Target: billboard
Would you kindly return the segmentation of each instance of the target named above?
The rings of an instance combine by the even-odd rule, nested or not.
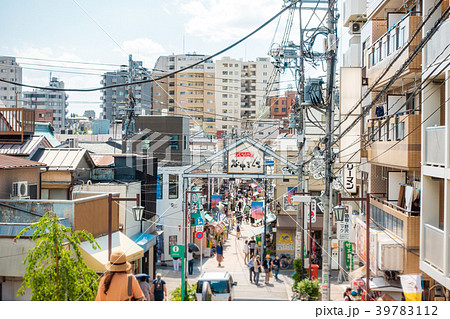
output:
[[[228,152],[228,162],[227,173],[260,174],[264,174],[264,152],[247,142],[244,142]]]

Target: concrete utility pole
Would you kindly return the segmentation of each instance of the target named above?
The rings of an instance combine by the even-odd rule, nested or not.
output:
[[[335,0],[328,0],[329,9],[327,13],[327,46],[326,50],[327,70],[326,108],[326,123],[325,146],[325,163],[324,207],[323,230],[322,257],[322,301],[330,301],[330,278],[331,256],[331,234],[332,212],[332,189],[331,185],[332,179],[332,163],[333,165],[332,142],[333,136],[332,136],[334,117],[334,110],[333,99],[335,76],[337,39],[335,31]]]
[[[299,72],[298,87],[298,100],[296,112],[298,116],[297,118],[298,122],[297,131],[298,159],[298,182],[297,193],[302,193],[306,192],[304,183],[305,181],[303,174],[304,174],[304,160],[303,153],[305,149],[305,123],[304,108],[307,107],[303,105],[304,99],[304,84],[305,78],[304,74],[303,43],[302,11],[302,4],[300,1],[299,6],[299,26],[300,30],[299,49],[298,68]],[[296,227],[296,243],[295,258],[301,258],[302,266],[304,269],[305,263],[304,253],[305,241],[304,224],[305,218],[305,206],[303,203],[298,205]],[[300,246],[298,243],[300,236]]]

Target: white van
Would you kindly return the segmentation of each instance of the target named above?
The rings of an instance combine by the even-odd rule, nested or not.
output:
[[[203,283],[207,281],[209,284],[212,293],[211,300],[214,301],[230,301],[234,300],[234,288],[237,284],[237,282],[234,282],[231,275],[227,272],[204,272],[199,278],[197,284],[197,288],[195,296],[195,301],[202,301],[202,291]]]

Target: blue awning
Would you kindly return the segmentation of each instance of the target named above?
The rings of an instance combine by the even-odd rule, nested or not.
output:
[[[155,246],[157,241],[157,236],[152,234],[142,233],[140,233],[131,238],[137,245],[144,249],[144,252],[148,251],[151,247]]]

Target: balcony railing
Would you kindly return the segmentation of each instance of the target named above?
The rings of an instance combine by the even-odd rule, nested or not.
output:
[[[387,199],[385,198],[378,197],[371,194],[370,197],[374,200],[400,212],[408,216],[417,216],[421,213],[418,211],[413,211],[405,209],[397,205],[391,201],[387,201]]]
[[[427,127],[425,130],[425,164],[430,165],[445,166],[445,153],[441,150],[445,150],[445,126],[437,126],[433,127]]]
[[[383,164],[395,167],[406,167],[404,168],[420,167],[420,133],[419,129],[421,118],[421,114],[413,114],[413,110],[409,110],[404,112],[393,115],[375,118],[368,120],[367,126],[369,139],[372,142],[367,146],[369,160],[374,163]]]
[[[432,265],[441,271],[443,271],[444,261],[444,253],[443,255],[444,247],[444,232],[441,230],[433,226],[428,224],[424,224],[423,234],[424,236],[423,240],[425,245],[424,250],[424,260]]]
[[[30,109],[18,108],[0,108],[0,139],[2,143],[22,143],[24,139],[24,135],[30,135],[34,133],[35,111]]]

